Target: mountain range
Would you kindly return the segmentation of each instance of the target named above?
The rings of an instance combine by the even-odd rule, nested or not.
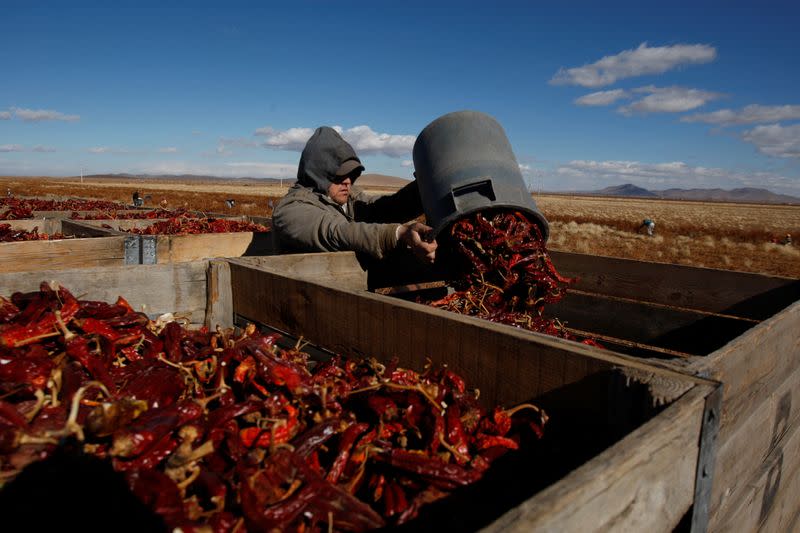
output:
[[[612,186],[598,190],[577,192],[573,194],[587,195],[665,199],[682,200],[757,203],[792,204],[800,204],[800,198],[793,196],[774,193],[762,188],[739,188],[727,190],[717,188],[711,189],[681,189],[675,188],[653,191],[630,184]]]

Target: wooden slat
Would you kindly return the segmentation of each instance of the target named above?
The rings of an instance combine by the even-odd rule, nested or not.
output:
[[[65,234],[83,237],[120,236],[126,236],[126,234],[117,230],[101,227],[105,222],[102,221],[98,222],[78,220],[71,220],[61,219],[62,230]]]
[[[800,401],[800,366],[787,376],[785,381],[760,402],[754,403],[748,417],[726,433],[718,443],[717,459],[711,503],[713,514],[712,529],[719,529],[741,506],[751,504],[753,488],[758,485],[763,472],[774,468],[778,453],[777,449],[786,435],[800,429],[800,409],[796,409]],[[782,495],[786,484],[772,484],[774,495],[756,503],[751,512],[765,517],[771,512],[773,501]],[[780,465],[784,472],[791,472],[800,468],[800,455],[784,454]],[[800,494],[795,494],[798,502]]]
[[[32,231],[35,227],[39,233],[45,233],[49,234],[56,233],[61,231],[61,225],[60,220],[54,219],[35,218],[31,219],[7,220],[0,220],[0,224],[9,224],[12,230]]]
[[[225,261],[213,260],[209,262],[207,295],[208,301],[207,305],[206,326],[213,332],[217,327],[226,328],[233,327],[233,305],[231,289],[230,265]]]
[[[36,291],[42,281],[58,282],[80,298],[112,302],[122,295],[136,310],[146,312],[151,318],[169,312],[188,318],[193,324],[203,324],[206,313],[206,262],[160,265],[101,267],[90,269],[48,270],[33,272],[0,273],[0,294],[8,295],[17,291]]]
[[[513,404],[576,381],[617,363],[652,371],[656,367],[634,359],[562,340],[447,312],[371,293],[334,288],[303,280],[290,278],[267,270],[250,267],[231,260],[231,278],[235,314],[299,335],[325,348],[353,356],[373,356],[383,360],[396,356],[404,366],[421,369],[429,357],[433,362],[446,362],[470,382],[480,384],[481,398],[489,404]],[[678,372],[657,370],[678,377]]]
[[[759,462],[758,466],[748,479],[735,505],[730,505],[730,513],[717,515],[708,530],[721,532],[736,531],[796,531],[796,529],[788,529],[789,524],[797,521],[798,505],[800,498],[800,472],[797,459],[800,455],[800,427],[796,424],[779,438],[768,455]]]
[[[615,296],[761,320],[769,317],[800,298],[800,280],[747,273],[612,258],[552,251],[551,255],[555,265],[563,275],[580,277],[575,289]]]
[[[700,386],[691,390],[661,413],[611,448],[553,485],[508,512],[485,530],[494,532],[565,531],[672,531],[693,501],[695,471],[705,397],[710,393],[708,388]]]
[[[337,287],[355,290],[367,290],[367,275],[353,252],[343,252],[341,253],[293,254],[264,257],[248,257],[234,260],[239,263],[269,270],[278,273],[283,273],[301,279],[306,279],[325,284],[331,284]]]
[[[0,243],[0,272],[18,272],[42,270],[59,268],[96,267],[119,265],[123,265],[125,261],[125,237],[104,237],[102,238],[83,238],[56,240]]]
[[[545,309],[547,316],[556,317],[570,327],[695,355],[705,355],[724,345],[753,326],[753,321],[715,315],[625,299],[570,291],[564,299],[557,303],[549,305]]]
[[[272,236],[268,233],[238,232],[234,233],[222,233],[187,235],[157,235],[156,256],[157,263],[181,262],[198,260],[206,258],[229,257],[238,257],[246,255],[265,255],[272,252]]]
[[[720,349],[706,357],[696,359],[689,368],[698,375],[703,375],[725,383],[720,435],[721,439],[730,431],[735,431],[743,417],[749,416],[786,378],[800,363],[800,301],[772,318],[758,325]]]

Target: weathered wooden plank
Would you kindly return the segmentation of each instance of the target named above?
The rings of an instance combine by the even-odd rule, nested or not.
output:
[[[93,268],[89,271],[84,269],[46,270],[31,272],[0,273],[0,293],[9,294],[18,291],[37,291],[42,281],[59,283],[81,298],[113,302],[121,295],[137,310],[145,312],[152,318],[167,312],[188,318],[191,323],[203,324],[206,313],[206,261],[171,265],[122,266]]]
[[[634,359],[547,336],[540,335],[375,294],[334,288],[248,266],[239,261],[231,261],[231,278],[235,314],[299,335],[320,346],[352,356],[374,356],[384,361],[396,355],[404,366],[420,369],[428,357],[435,362],[447,362],[469,381],[481,384],[481,398],[490,404],[513,404],[529,399],[531,391],[542,393],[576,381],[619,362],[651,372],[655,368]],[[393,336],[386,335],[388,331],[402,332]]]
[[[234,233],[220,233],[185,235],[157,235],[156,258],[157,263],[179,262],[192,261],[208,258],[227,257],[238,257],[246,255],[265,255],[272,252],[272,237],[269,233],[238,232]]]
[[[800,495],[800,472],[797,459],[800,455],[800,425],[795,424],[778,438],[774,445],[745,482],[736,505],[731,506],[728,513],[718,515],[710,526],[708,531],[791,531],[784,527],[796,520]]]
[[[357,260],[355,253],[350,252],[336,253],[293,254],[264,257],[245,257],[235,260],[240,263],[270,270],[274,272],[287,274],[297,278],[310,280],[325,284],[331,284],[337,287],[358,290],[367,290],[367,276],[366,272]]]
[[[547,306],[545,310],[547,316],[556,317],[569,327],[694,355],[705,355],[721,347],[732,339],[745,332],[756,323],[751,320],[747,320],[621,298],[575,291],[570,291],[561,301]]]
[[[40,233],[44,233],[51,234],[61,232],[61,225],[60,220],[54,219],[48,219],[39,217],[40,218],[12,220],[0,220],[0,224],[9,224],[13,230],[21,230],[30,232],[36,229]]]
[[[125,237],[104,237],[102,238],[83,238],[41,241],[31,241],[4,243],[0,243],[0,272],[17,272],[64,268],[87,267],[98,267],[125,264]]]
[[[102,221],[97,222],[91,221],[61,219],[62,231],[66,234],[84,237],[111,236],[126,236],[127,234],[118,230],[101,227],[106,222]]]
[[[718,440],[716,468],[711,499],[711,529],[715,530],[742,506],[751,504],[753,477],[774,466],[775,450],[785,435],[800,428],[800,409],[796,408],[800,400],[800,366],[787,376],[784,382],[760,402],[756,402],[746,417],[735,428],[729,428],[722,440]],[[751,513],[767,517],[773,500],[780,498],[784,490],[783,484],[775,483],[770,491],[771,496],[751,508]],[[800,455],[783,455],[781,469],[788,473],[800,468]],[[796,494],[796,501],[800,501],[800,494]]]
[[[226,261],[213,260],[209,261],[208,274],[207,304],[206,325],[213,332],[217,327],[226,328],[233,327],[233,305],[231,287],[230,266]]]
[[[695,470],[705,400],[710,388],[700,385],[688,392],[659,415],[631,433],[620,442],[537,495],[509,511],[490,526],[485,531],[666,531],[672,531],[693,501]]]
[[[761,320],[770,317],[783,308],[800,299],[800,280],[747,273],[668,264],[646,262],[552,251],[550,255],[561,274],[580,278],[574,288],[609,295]]]
[[[771,394],[800,363],[800,302],[797,302],[768,321],[763,322],[708,356],[695,359],[688,368],[696,373],[725,383],[724,391],[720,438],[724,438],[729,431],[734,431],[739,426],[743,416],[747,416]]]

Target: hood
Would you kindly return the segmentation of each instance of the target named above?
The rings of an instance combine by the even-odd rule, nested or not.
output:
[[[305,145],[299,162],[297,180],[301,185],[313,188],[316,192],[326,193],[339,168],[345,161],[354,160],[361,164],[352,146],[343,139],[333,128],[322,126],[317,129]]]

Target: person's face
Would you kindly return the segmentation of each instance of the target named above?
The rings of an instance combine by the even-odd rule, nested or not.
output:
[[[328,195],[333,201],[339,205],[344,205],[348,200],[352,184],[352,180],[350,176],[346,176],[343,180],[331,183],[328,189]]]

